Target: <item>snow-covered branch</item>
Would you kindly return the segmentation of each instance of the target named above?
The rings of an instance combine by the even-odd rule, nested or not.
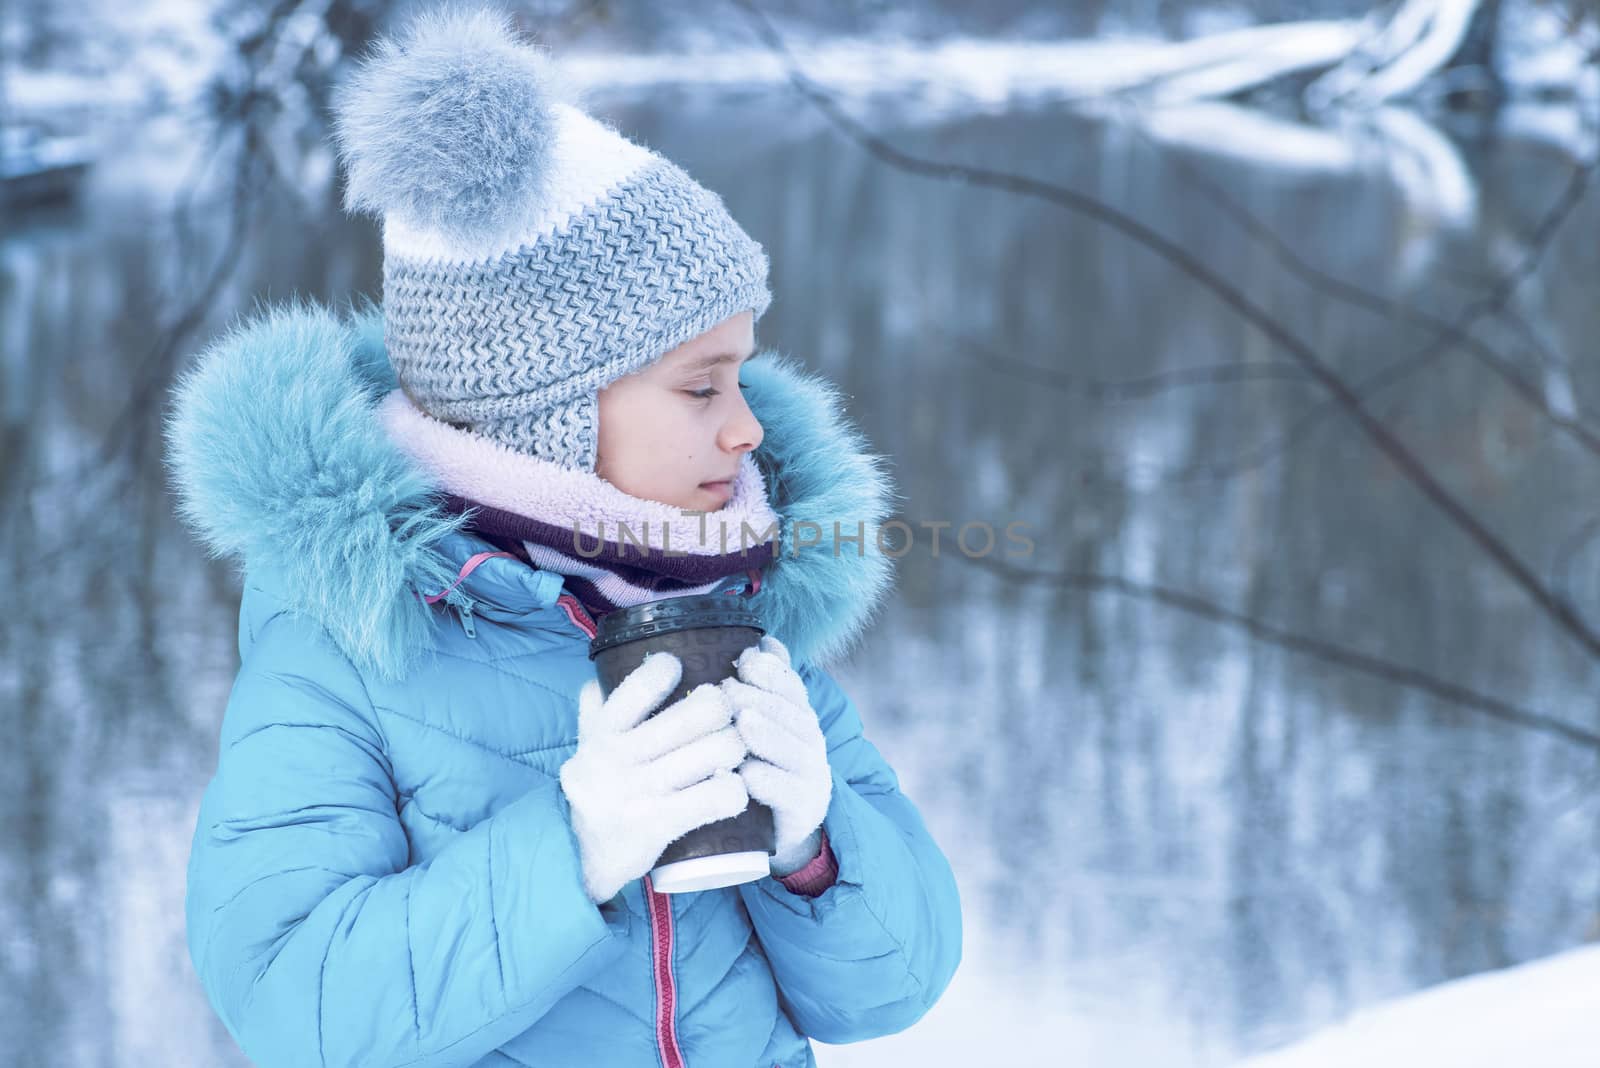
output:
[[[1352,51],[1341,64],[1312,83],[1306,90],[1306,102],[1317,111],[1336,103],[1370,106],[1416,93],[1425,81],[1443,71],[1462,51],[1482,0],[1405,0],[1393,17],[1365,45]]]

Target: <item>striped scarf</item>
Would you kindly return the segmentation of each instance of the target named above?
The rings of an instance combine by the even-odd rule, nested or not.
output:
[[[397,389],[381,401],[379,414],[389,438],[445,490],[444,507],[454,513],[472,511],[467,528],[534,567],[563,574],[567,586],[595,619],[619,608],[663,598],[729,590],[755,593],[763,570],[775,555],[780,521],[768,502],[764,480],[751,454],[742,456],[731,499],[716,512],[699,513],[629,495],[598,476],[518,451],[426,415]]]

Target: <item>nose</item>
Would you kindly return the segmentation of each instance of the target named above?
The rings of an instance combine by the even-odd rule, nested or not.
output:
[[[752,451],[760,445],[764,438],[764,430],[759,421],[743,398],[743,390],[738,391],[739,401],[736,413],[724,424],[719,435],[719,443],[724,450],[737,454]]]

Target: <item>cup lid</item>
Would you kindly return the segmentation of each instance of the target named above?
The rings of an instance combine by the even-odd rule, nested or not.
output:
[[[658,866],[650,872],[652,888],[661,893],[681,893],[720,888],[750,882],[770,874],[769,854],[758,850],[690,858]]]
[[[744,627],[767,633],[758,613],[739,606],[735,599],[725,594],[700,594],[650,601],[608,612],[601,618],[596,636],[591,640],[588,655],[591,660],[610,647],[662,634],[688,629],[715,627]]]

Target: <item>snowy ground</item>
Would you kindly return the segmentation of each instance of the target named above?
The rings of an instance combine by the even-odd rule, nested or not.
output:
[[[1357,1013],[1346,1022],[1286,1048],[1240,1062],[1235,1068],[1472,1068],[1593,1068],[1600,1063],[1600,945],[1591,945],[1537,961],[1448,983]]]

